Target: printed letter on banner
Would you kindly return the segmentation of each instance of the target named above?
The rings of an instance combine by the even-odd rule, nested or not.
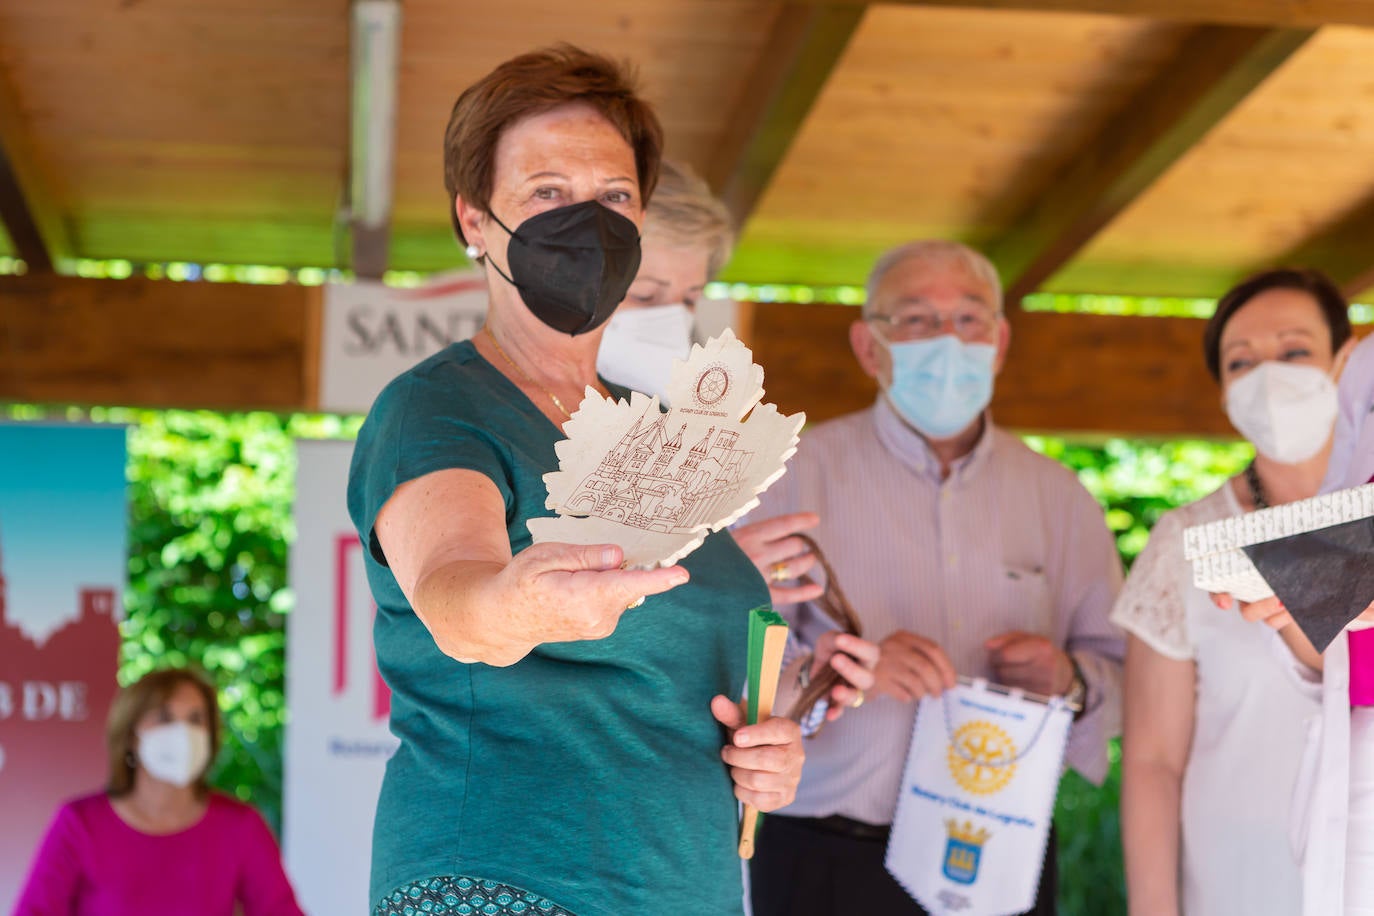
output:
[[[947,690],[941,697],[920,700],[885,862],[890,873],[929,913],[965,916],[1009,916],[1026,912],[1034,905],[1068,732],[1073,716],[1058,698],[1046,704],[988,689],[984,680]]]

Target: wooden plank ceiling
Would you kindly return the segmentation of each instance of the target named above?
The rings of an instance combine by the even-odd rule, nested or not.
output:
[[[860,282],[879,251],[903,240],[926,236],[950,236],[984,246],[1003,236],[1102,125],[1167,64],[1187,31],[1186,27],[1125,18],[1008,13],[881,6],[871,7],[747,226],[729,276],[740,279],[768,274],[818,284]]]
[[[704,171],[729,129],[732,111],[743,102],[751,73],[778,20],[781,4],[756,0],[601,0],[590,2],[549,3],[545,0],[511,0],[497,4],[455,3],[450,0],[404,0],[397,137],[397,161],[392,264],[398,268],[429,269],[452,267],[461,259],[448,222],[441,161],[443,131],[455,98],[463,89],[505,59],[526,50],[564,41],[635,61],[645,93],[653,99],[667,135],[667,153]]]
[[[1247,270],[1292,257],[1330,268],[1343,282],[1370,285],[1374,261],[1362,243],[1374,223],[1374,4],[1366,0],[946,0],[869,4],[853,0],[568,0],[510,0],[497,6],[448,0],[405,0],[401,49],[392,267],[430,271],[460,261],[445,218],[439,157],[442,126],[455,94],[498,61],[527,48],[566,40],[634,59],[668,129],[669,152],[705,173],[748,221],[728,279],[752,282],[859,283],[876,254],[888,245],[926,234],[961,238],[992,251],[1017,294],[1037,287],[1077,292],[1210,295]],[[334,223],[347,178],[348,0],[244,0],[228,7],[191,0],[0,0],[0,149],[15,168],[33,222],[55,256],[332,266],[347,252]],[[28,244],[22,218],[7,213],[0,254]]]
[[[1352,294],[1374,288],[1374,0],[653,0],[504,0],[403,0],[390,266],[425,271],[460,264],[442,190],[441,137],[455,95],[501,59],[561,40],[633,59],[668,131],[668,153],[704,173],[742,219],[742,243],[724,278],[754,283],[859,284],[882,249],[918,237],[959,238],[987,250],[1002,269],[1013,299],[1033,290],[1212,297],[1245,272],[1284,261],[1328,269]],[[80,258],[326,267],[344,264],[349,248],[337,225],[349,175],[349,0],[244,0],[228,5],[185,0],[0,0],[0,253],[23,256],[37,275]],[[1066,325],[1013,315],[1020,349],[1059,340],[1057,366],[1091,365],[1103,348],[1133,348],[1120,392],[1181,379],[1196,393],[1195,321],[1137,333],[1129,320]],[[815,391],[806,367],[829,365],[821,328],[841,328],[848,314],[781,305],[756,312],[755,333],[777,336],[782,391]],[[1065,429],[1103,430],[1108,411],[1080,371],[1032,385],[1035,354],[1012,353],[1018,392],[1052,392],[1053,411],[1002,399],[1006,415]],[[1146,432],[1224,431],[1214,406],[1130,407],[1116,428]],[[72,294],[98,307],[122,297],[58,284],[8,287],[0,305],[50,307]],[[804,407],[819,418],[862,403],[872,392],[854,370]],[[85,369],[59,361],[41,390],[80,400]],[[0,313],[0,350],[40,330]],[[257,388],[226,383],[216,405],[258,404]],[[176,387],[169,367],[158,387],[127,387],[130,402]],[[11,370],[0,399],[37,393]],[[156,286],[138,301],[171,301]]]
[[[38,196],[52,198],[64,216],[77,256],[145,261],[176,260],[300,264],[332,262],[330,223],[343,178],[347,139],[347,4],[341,0],[243,0],[227,5],[195,0],[63,0],[59,3],[6,0],[0,4],[0,75],[14,90],[23,118],[22,129],[51,182]]]
[[[1334,27],[1321,30],[1259,91],[1253,93],[1097,239],[1050,286],[1062,289],[1148,290],[1175,295],[1195,295],[1219,290],[1250,270],[1276,263],[1294,261],[1317,264],[1360,293],[1372,284],[1359,278],[1374,262],[1374,90],[1374,29]]]

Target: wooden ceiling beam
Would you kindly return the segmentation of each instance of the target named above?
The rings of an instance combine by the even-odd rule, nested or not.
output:
[[[1029,432],[1156,437],[1235,437],[1220,407],[1219,394],[1205,367],[1200,344],[1204,322],[1196,319],[1078,315],[1026,311],[1016,318],[1007,362],[997,380],[992,409],[997,421],[1006,428]],[[859,310],[851,306],[756,303],[750,307],[752,326],[748,341],[764,370],[767,399],[786,413],[804,409],[810,424],[872,405],[877,392],[875,383],[862,373],[848,343],[848,331]]]
[[[1337,283],[1347,297],[1353,299],[1374,290],[1374,194],[1358,204],[1345,216],[1313,236],[1290,252],[1280,263],[1289,265],[1315,268],[1323,271]]]
[[[75,256],[66,221],[54,196],[51,182],[33,149],[25,130],[27,122],[15,91],[4,73],[0,71],[0,220],[8,233],[16,254],[24,260],[29,270],[38,273],[50,272]]]
[[[183,408],[296,410],[316,408],[314,372],[319,368],[310,340],[321,295],[321,287],[248,285],[132,279],[102,280],[32,274],[0,278],[0,400],[14,402]]]
[[[1367,267],[1342,284],[1342,290],[1348,299],[1353,300],[1368,298],[1364,295],[1374,290],[1374,262]]]
[[[1000,269],[1007,290],[1006,301],[1014,306],[1059,270],[1307,41],[1314,30],[1204,25],[1192,30],[1160,75],[1136,93],[1088,144],[1069,159],[1069,166],[1042,189],[1031,208],[1018,219],[1013,231],[986,248]]]
[[[1367,0],[881,0],[890,4],[917,7],[965,8],[978,10],[1102,14],[1166,21],[1289,28],[1316,28],[1325,25],[1345,25],[1374,27],[1374,4]],[[868,6],[873,0],[811,0],[832,5]]]
[[[745,223],[781,162],[866,12],[863,5],[791,2],[783,3],[772,31],[764,45],[740,101],[728,121],[718,150],[707,169],[705,178],[726,203],[739,226]]]
[[[0,401],[66,404],[292,411],[316,409],[320,287],[269,286],[26,275],[0,278]],[[1231,436],[1215,387],[1202,364],[1200,320],[1026,313],[1017,318],[1008,361],[997,382],[993,410],[1002,426],[1027,431],[1150,436]],[[758,303],[746,307],[750,320],[749,342],[765,371],[768,399],[786,412],[805,410],[813,423],[872,404],[877,389],[858,367],[848,344],[848,328],[859,312],[852,306]]]

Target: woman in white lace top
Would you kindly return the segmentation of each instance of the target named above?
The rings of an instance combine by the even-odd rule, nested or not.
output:
[[[1332,283],[1313,271],[1278,270],[1252,277],[1222,298],[1204,333],[1204,354],[1233,425],[1257,448],[1253,464],[1212,494],[1161,517],[1130,574],[1112,616],[1127,632],[1122,812],[1130,912],[1141,916],[1292,915],[1301,909],[1300,877],[1288,840],[1290,802],[1308,724],[1318,705],[1283,675],[1284,648],[1272,634],[1214,606],[1207,593],[1194,587],[1181,547],[1186,527],[1316,495],[1326,467],[1336,410],[1333,377],[1351,345],[1347,304]]]

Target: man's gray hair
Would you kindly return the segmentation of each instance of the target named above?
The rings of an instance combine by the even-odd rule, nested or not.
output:
[[[869,275],[866,284],[866,296],[862,311],[865,318],[873,315],[875,293],[888,273],[897,266],[908,261],[925,261],[937,266],[959,265],[976,278],[986,283],[993,294],[993,305],[997,313],[1001,314],[1003,292],[1000,278],[994,265],[981,253],[962,243],[946,240],[918,240],[890,249],[880,256]]]

